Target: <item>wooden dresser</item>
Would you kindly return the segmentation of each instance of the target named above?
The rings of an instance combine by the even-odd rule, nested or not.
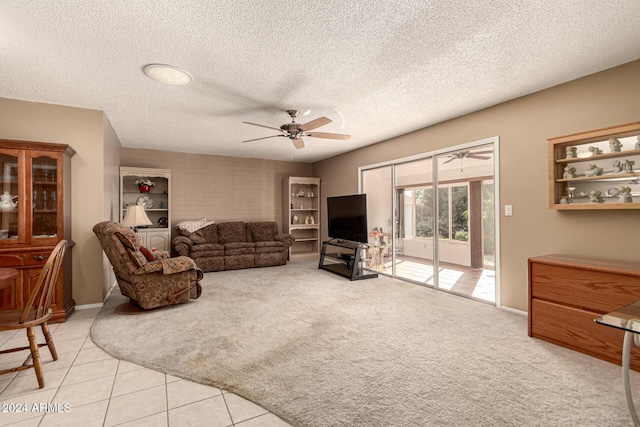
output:
[[[528,335],[620,365],[624,331],[594,323],[595,318],[624,306],[640,300],[640,263],[618,262],[554,254],[528,259]],[[640,372],[640,348],[634,347],[632,351],[631,368]]]

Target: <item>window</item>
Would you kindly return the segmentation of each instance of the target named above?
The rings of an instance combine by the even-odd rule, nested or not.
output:
[[[468,242],[469,237],[468,206],[468,184],[445,185],[438,188],[438,239],[443,240],[450,240]],[[433,201],[433,187],[430,186],[403,190],[404,208],[404,219],[405,237],[426,238],[433,238],[434,234]]]

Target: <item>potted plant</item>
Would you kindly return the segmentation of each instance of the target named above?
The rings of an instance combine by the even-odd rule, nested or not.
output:
[[[147,193],[149,192],[151,187],[155,185],[155,183],[148,179],[140,179],[135,181],[135,182],[138,186],[141,193]]]

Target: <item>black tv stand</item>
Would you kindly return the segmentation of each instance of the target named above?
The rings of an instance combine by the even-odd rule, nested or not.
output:
[[[321,254],[318,268],[343,276],[352,280],[361,280],[379,277],[377,273],[365,273],[364,269],[360,266],[361,254],[363,247],[361,243],[343,240],[332,240],[323,242]],[[336,252],[326,252],[334,248]]]

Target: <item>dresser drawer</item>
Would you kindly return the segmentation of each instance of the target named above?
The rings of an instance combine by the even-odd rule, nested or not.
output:
[[[24,260],[24,265],[29,267],[36,266],[43,266],[46,262],[48,258],[52,251],[43,251],[41,252],[33,252],[21,254]]]
[[[640,300],[640,277],[624,275],[598,271],[540,263],[530,263],[530,297],[563,304],[585,309],[600,314],[606,313]]]
[[[21,267],[24,263],[23,259],[22,254],[0,254],[0,267]]]
[[[593,320],[601,314],[534,299],[531,306],[531,336],[617,364],[621,363],[622,348],[624,332],[618,329],[598,324]],[[640,370],[640,348],[633,345],[631,363],[633,370]]]

